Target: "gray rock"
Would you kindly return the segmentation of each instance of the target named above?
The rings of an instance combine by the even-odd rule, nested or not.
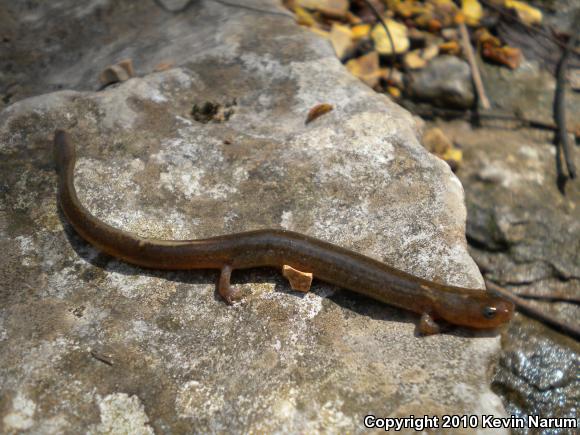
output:
[[[304,297],[291,292],[279,273],[262,269],[235,273],[234,280],[247,297],[235,307],[227,307],[215,296],[216,271],[169,272],[141,270],[106,257],[81,240],[63,220],[56,207],[51,138],[55,128],[69,128],[78,146],[77,187],[81,201],[98,217],[125,230],[157,238],[189,239],[265,227],[294,229],[362,252],[422,277],[459,285],[482,287],[481,277],[465,248],[463,190],[446,164],[427,154],[419,144],[411,116],[349,75],[326,42],[295,25],[273,2],[264,0],[240,9],[206,1],[180,14],[160,14],[158,9],[118,7],[127,22],[151,23],[136,40],[133,25],[117,26],[115,35],[76,41],[85,47],[86,56],[73,67],[55,63],[46,76],[58,77],[77,89],[96,79],[102,67],[113,63],[121,52],[142,66],[141,74],[158,60],[172,58],[178,68],[133,79],[99,92],[63,91],[25,99],[0,111],[0,223],[2,255],[0,259],[0,338],[1,432],[106,432],[112,428],[129,433],[232,432],[363,432],[364,415],[391,416],[459,414],[505,414],[500,401],[488,388],[488,367],[499,347],[498,337],[474,337],[467,331],[425,338],[413,336],[415,316],[318,282]],[[305,127],[307,110],[323,101],[334,105],[334,110]],[[89,29],[100,8],[115,10],[114,2],[88,8],[85,25]],[[214,117],[193,117],[192,108],[216,108]],[[70,13],[62,16],[61,28],[76,17]]]
[[[433,59],[424,69],[408,74],[408,88],[410,96],[415,100],[426,101],[436,106],[442,107],[463,108],[470,108],[474,102],[474,93],[469,65],[464,61],[454,56],[444,55]]]

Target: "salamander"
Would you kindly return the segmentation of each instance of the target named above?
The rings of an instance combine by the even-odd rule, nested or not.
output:
[[[509,321],[513,315],[514,307],[512,303],[482,290],[445,285],[417,277],[369,257],[322,240],[299,233],[280,229],[265,229],[194,240],[161,240],[141,237],[111,226],[94,216],[79,201],[74,184],[74,172],[76,160],[76,151],[68,133],[63,130],[56,130],[54,138],[55,161],[58,175],[58,202],[65,217],[79,235],[99,250],[128,263],[146,268],[173,270],[196,269],[217,269],[221,271],[217,286],[218,292],[229,305],[241,296],[230,284],[230,278],[233,270],[259,267],[271,267],[282,268],[285,264],[300,271],[311,272],[316,279],[365,295],[381,302],[417,313],[420,317],[418,325],[419,331],[424,334],[440,333],[440,321],[476,329],[492,329]]]

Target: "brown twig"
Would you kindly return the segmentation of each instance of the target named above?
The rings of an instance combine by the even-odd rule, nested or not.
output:
[[[523,298],[540,300],[552,302],[563,302],[576,304],[580,304],[580,298],[579,296],[560,294],[555,293],[553,294],[540,295],[531,293],[521,293],[517,292],[516,295]]]
[[[384,29],[386,33],[389,40],[391,46],[391,50],[392,62],[393,64],[389,70],[387,78],[388,83],[391,79],[393,70],[396,58],[396,50],[394,40],[388,27],[378,11],[376,9],[369,0],[363,0],[368,7],[376,18],[380,23]]]
[[[535,307],[520,297],[517,296],[512,292],[490,281],[486,280],[486,285],[488,290],[512,302],[517,307],[518,311],[538,320],[554,329],[575,339],[580,341],[580,327],[566,323],[543,311]]]
[[[479,70],[471,44],[468,31],[466,25],[460,22],[459,27],[463,49],[465,56],[466,56],[470,66],[473,81],[478,97],[478,99],[481,103],[483,109],[488,110],[491,106],[486,94]]]
[[[522,125],[520,126],[552,131],[557,131],[558,127],[554,124],[544,122],[525,118],[507,113],[502,113],[495,111],[489,111],[487,112],[480,112],[476,115],[482,119],[519,122]],[[449,117],[453,118],[470,119],[475,115],[469,110],[434,108],[425,109],[403,105],[414,114],[424,118],[431,119],[438,117]],[[570,129],[567,131],[577,136],[577,132]]]
[[[104,355],[93,350],[91,350],[90,353],[91,356],[97,360],[107,365],[112,366],[114,365],[113,361],[111,359]]]
[[[576,170],[568,137],[566,122],[565,96],[566,78],[567,67],[571,51],[574,47],[578,38],[578,34],[580,31],[580,9],[575,14],[575,18],[572,27],[572,34],[564,49],[556,71],[556,87],[554,99],[554,118],[558,129],[556,137],[556,142],[561,148],[570,179],[576,178]]]

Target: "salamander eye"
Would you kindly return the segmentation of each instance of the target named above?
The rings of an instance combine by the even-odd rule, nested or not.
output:
[[[497,313],[497,308],[493,306],[485,306],[482,311],[483,316],[488,319],[491,319],[495,317]]]

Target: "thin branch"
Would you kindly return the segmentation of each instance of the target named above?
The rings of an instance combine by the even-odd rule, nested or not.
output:
[[[554,116],[556,124],[558,128],[556,140],[557,144],[562,148],[563,156],[568,170],[569,176],[573,180],[576,176],[576,170],[571,151],[566,124],[565,92],[566,82],[566,73],[571,51],[574,47],[578,38],[580,30],[580,10],[576,12],[574,22],[572,28],[572,34],[563,51],[562,56],[558,65],[556,75],[556,87],[554,101]]]
[[[471,44],[467,28],[464,23],[460,23],[459,27],[464,54],[465,54],[469,63],[473,81],[478,97],[484,110],[489,110],[491,106],[486,94],[479,70]]]
[[[388,27],[378,11],[376,9],[369,0],[363,0],[368,7],[376,18],[381,24],[385,31],[389,40],[391,46],[391,50],[392,62],[393,64],[389,70],[387,81],[391,80],[393,70],[396,58],[396,50],[394,40]]]
[[[580,341],[580,327],[566,323],[558,319],[546,312],[535,307],[523,299],[517,296],[512,292],[490,281],[486,280],[486,285],[488,290],[514,303],[519,311],[531,317],[536,319],[558,331],[575,339]]]
[[[491,110],[491,111],[478,113],[477,116],[482,119],[506,121],[511,121],[520,123],[522,127],[527,127],[551,131],[557,131],[558,127],[554,124],[544,122],[532,119],[528,119],[508,113],[503,113]],[[404,106],[410,111],[416,115],[429,119],[433,119],[437,117],[448,117],[464,119],[472,119],[474,115],[471,111],[467,110],[453,109],[434,108],[425,109],[416,107]],[[568,128],[568,132],[577,135],[578,133]]]
[[[554,293],[555,294],[538,295],[538,294],[518,292],[516,295],[523,298],[541,300],[551,302],[563,302],[575,304],[580,304],[580,296],[562,294]]]

